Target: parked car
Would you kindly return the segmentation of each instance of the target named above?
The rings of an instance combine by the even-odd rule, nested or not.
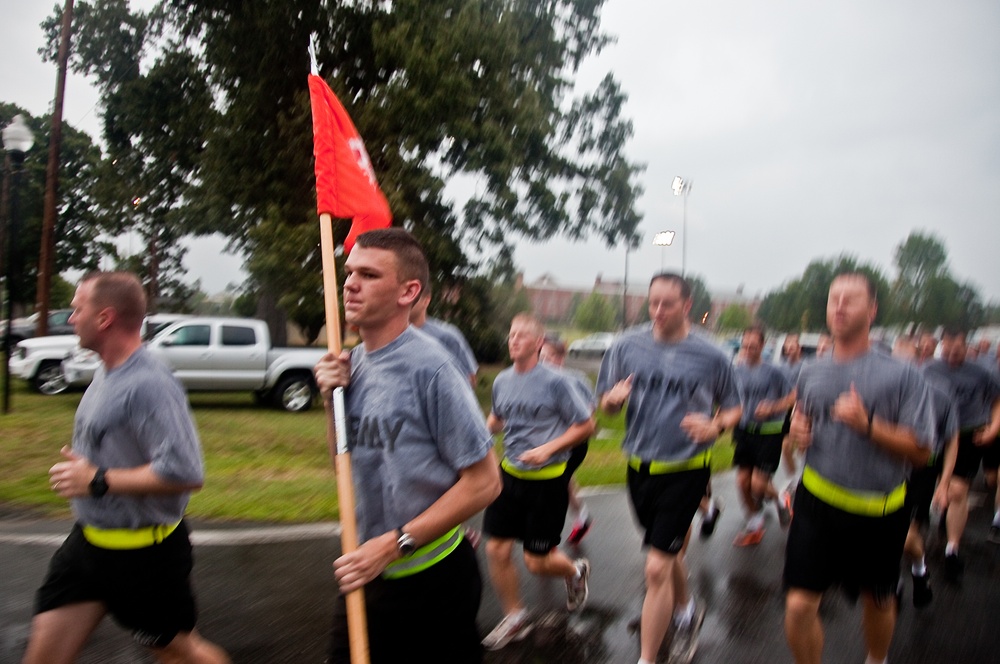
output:
[[[616,336],[611,333],[597,333],[570,343],[567,350],[570,357],[602,357],[609,348]]]
[[[11,322],[10,333],[12,346],[25,339],[35,337],[39,316],[37,312],[27,317],[15,319]],[[72,335],[74,331],[73,326],[68,320],[74,309],[59,309],[48,312],[48,335]]]
[[[61,367],[64,357],[74,348],[78,347],[79,339],[76,335],[55,335],[21,340],[13,349],[10,364],[11,374],[28,381],[32,388],[45,395],[54,395],[64,392],[68,387]]]
[[[77,344],[60,358],[62,372],[68,387],[84,387],[90,384],[96,371],[100,364],[100,358],[94,351],[82,348]],[[169,313],[149,314],[144,318],[140,332],[143,340],[148,341],[165,328],[176,321],[187,319],[190,315]]]
[[[309,410],[318,392],[312,373],[313,367],[326,352],[326,348],[272,348],[267,324],[263,320],[216,317],[191,317],[169,324],[145,345],[150,352],[166,363],[188,391],[251,391],[260,401],[268,401],[285,410],[295,412]],[[64,362],[63,368],[69,383],[78,385],[91,380],[99,364],[80,352]]]

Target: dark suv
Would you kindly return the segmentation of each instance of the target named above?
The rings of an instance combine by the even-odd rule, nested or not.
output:
[[[11,347],[24,339],[34,337],[37,329],[38,312],[22,319],[15,319],[11,326]],[[69,318],[74,309],[57,309],[49,312],[48,323],[48,335],[62,335],[74,333],[73,325],[69,323]]]

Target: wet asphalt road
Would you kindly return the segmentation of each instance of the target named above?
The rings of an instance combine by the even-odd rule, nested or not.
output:
[[[199,630],[229,651],[235,663],[322,663],[327,643],[327,622],[335,590],[329,570],[338,548],[335,526],[329,524],[295,530],[262,531],[251,526],[194,523],[196,558],[195,580],[201,611]],[[589,557],[593,566],[590,603],[578,614],[567,616],[564,609],[565,591],[561,581],[541,581],[522,575],[525,598],[541,625],[527,638],[485,658],[489,664],[521,662],[635,662],[638,656],[637,639],[627,632],[627,622],[637,616],[641,602],[643,554],[623,490],[591,493],[586,499],[596,523],[577,554]],[[732,471],[713,478],[713,488],[727,505],[715,534],[710,539],[693,538],[689,554],[691,585],[696,596],[708,606],[696,662],[736,664],[791,661],[783,636],[783,595],[780,581],[785,537],[772,511],[763,543],[751,549],[736,549],[731,544],[743,521],[735,497]],[[919,613],[910,602],[909,583],[889,661],[916,664],[961,662],[973,664],[1000,662],[1000,547],[984,540],[990,513],[981,506],[972,512],[963,550],[967,566],[963,587],[948,586],[941,577],[942,546],[932,534],[929,560],[936,600]],[[19,662],[28,630],[33,592],[42,579],[50,555],[69,528],[68,522],[42,522],[19,516],[0,517],[0,664]],[[865,658],[859,635],[859,609],[831,592],[822,606],[826,635],[825,662],[861,664]],[[103,622],[79,662],[110,664],[154,661],[110,621]],[[488,586],[478,618],[485,634],[500,619],[500,608]],[[972,498],[981,505],[986,497],[980,490]]]

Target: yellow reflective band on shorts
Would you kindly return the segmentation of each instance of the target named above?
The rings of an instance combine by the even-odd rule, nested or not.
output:
[[[397,579],[413,575],[429,568],[442,560],[454,550],[463,539],[464,531],[461,526],[457,526],[449,532],[437,539],[417,549],[410,555],[390,563],[382,573],[382,577],[386,579]]]
[[[162,542],[178,527],[180,521],[173,524],[151,526],[135,529],[103,529],[91,526],[83,526],[82,530],[85,538],[92,545],[103,549],[118,550],[129,550],[145,548]]]
[[[748,433],[758,435],[774,435],[783,433],[784,421],[783,419],[759,423],[750,423],[743,429]]]
[[[806,466],[803,471],[802,485],[817,498],[834,507],[849,513],[862,516],[882,516],[893,513],[903,507],[906,494],[906,483],[901,484],[888,493],[858,491],[845,488],[823,477],[810,466]]]
[[[537,469],[524,470],[516,467],[505,457],[501,462],[502,469],[513,477],[526,480],[546,480],[560,477],[564,474],[567,467],[567,462],[556,463]]]
[[[689,459],[677,461],[654,461],[648,462],[648,471],[650,475],[654,475],[665,474],[690,470],[706,468],[710,466],[711,458],[711,450],[707,450]],[[640,471],[642,466],[647,463],[638,457],[631,455],[628,459],[628,464],[633,470]]]

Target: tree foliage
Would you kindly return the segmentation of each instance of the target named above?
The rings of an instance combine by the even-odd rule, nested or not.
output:
[[[132,231],[141,239],[141,250],[124,255],[116,244],[107,246],[119,267],[131,269],[143,276],[154,310],[164,292],[176,308],[193,290],[183,283],[182,262],[185,251],[179,241],[189,234],[205,230],[187,207],[199,186],[200,159],[208,129],[214,118],[212,94],[194,53],[175,40],[165,37],[162,12],[131,12],[127,0],[110,0],[99,3],[77,3],[73,18],[75,38],[69,66],[92,79],[101,93],[101,115],[106,152],[98,173],[100,185],[96,192],[99,230],[113,238]],[[43,25],[49,36],[46,58],[55,60],[62,11],[60,7]]]
[[[54,268],[56,273],[70,269],[88,270],[96,268],[103,248],[97,241],[95,191],[98,186],[97,176],[101,155],[89,136],[62,122],[62,147],[59,172],[59,196],[57,200],[57,220],[54,230]],[[26,155],[18,179],[18,210],[16,231],[13,235],[14,283],[15,300],[19,304],[33,306],[36,296],[48,149],[52,115],[35,117],[14,104],[0,102],[0,127],[6,127],[16,114],[21,114],[34,135],[34,145]],[[6,246],[0,260],[6,273]]]
[[[833,260],[817,260],[809,264],[801,277],[788,282],[780,289],[769,293],[765,296],[757,313],[758,318],[771,329],[786,331],[818,332],[826,330],[826,308],[829,288],[835,276],[847,272],[861,272],[866,274],[875,284],[880,305],[877,320],[885,319],[893,309],[889,296],[890,290],[887,282],[877,267],[859,262],[851,256],[842,256]]]
[[[311,121],[306,86],[308,35],[318,33],[320,70],[347,108],[362,135],[397,224],[411,229],[423,242],[430,256],[435,293],[466,289],[451,309],[464,307],[473,288],[468,284],[487,258],[493,274],[511,273],[513,245],[520,239],[542,240],[561,234],[578,239],[596,234],[611,245],[633,235],[639,218],[633,207],[640,190],[635,181],[639,169],[622,154],[633,128],[620,116],[625,98],[614,79],[607,77],[596,90],[577,99],[569,98],[580,61],[608,42],[598,28],[601,3],[593,0],[519,1],[406,0],[370,2],[175,0],[164,8],[168,23],[197,52],[218,103],[201,162],[203,183],[190,203],[206,226],[223,232],[249,256],[249,271],[260,289],[276,291],[292,319],[300,321],[319,315],[311,300],[319,296],[312,279],[298,279],[302,266],[315,264],[316,242],[282,248],[284,260],[269,256],[277,248],[255,229],[264,222],[276,228],[315,227],[311,148]],[[465,205],[448,199],[444,187],[459,178],[471,186]],[[337,225],[338,238],[346,234],[347,224]]]
[[[721,331],[738,331],[750,326],[753,321],[753,317],[747,307],[739,304],[734,303],[727,306],[721,313],[717,322],[717,328]]]
[[[619,319],[620,308],[615,306],[612,300],[606,296],[597,292],[591,292],[580,304],[576,309],[573,320],[575,327],[592,332],[614,330]]]

